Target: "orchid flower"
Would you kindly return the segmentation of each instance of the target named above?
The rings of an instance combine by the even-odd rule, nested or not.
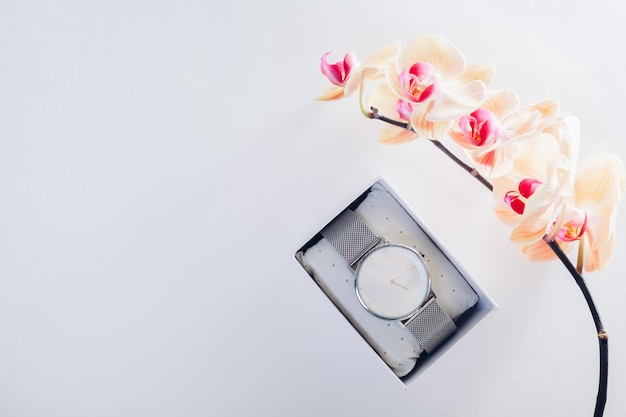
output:
[[[555,101],[547,100],[519,109],[519,100],[515,92],[510,89],[487,92],[486,98],[481,107],[469,114],[460,117],[457,129],[450,131],[450,137],[458,144],[466,150],[477,165],[477,169],[489,177],[495,178],[504,175],[511,169],[514,159],[519,153],[519,140],[527,139],[541,130],[556,117],[558,105]]]
[[[511,239],[521,245],[526,246],[540,240],[550,227],[567,200],[572,194],[578,153],[579,137],[579,120],[573,116],[566,114],[555,119],[547,125],[541,123],[542,131],[534,134],[525,140],[518,142],[520,152],[513,161],[511,169],[506,175],[493,179],[493,194],[496,201],[495,211],[500,219],[513,227]]]
[[[575,184],[575,204],[578,209],[586,212],[586,219],[584,261],[584,269],[589,272],[598,270],[606,266],[612,255],[615,238],[614,225],[618,205],[623,195],[626,181],[626,174],[621,160],[613,155],[600,155],[591,160],[582,168]],[[567,223],[561,227],[568,227]]]
[[[331,83],[322,94],[316,99],[321,100],[333,100],[349,96],[359,89],[365,81],[384,77],[384,69],[387,62],[395,58],[399,51],[400,47],[400,43],[396,42],[387,46],[367,59],[363,64],[360,64],[354,52],[349,52],[344,56],[343,60],[333,63],[328,63],[328,57],[332,52],[328,52],[322,55],[320,66],[321,71]]]
[[[434,122],[425,120],[422,117],[420,124],[419,134],[413,130],[388,124],[383,125],[379,137],[379,142],[387,144],[399,144],[420,138],[424,135],[430,138],[436,138],[445,135],[451,127],[453,121],[438,121]],[[405,123],[409,124],[414,107],[414,103],[397,97],[387,84],[380,84],[372,92],[368,98],[368,103],[377,109],[381,113],[399,122]]]
[[[583,257],[580,261],[585,271],[592,272],[603,268],[612,257],[615,238],[614,225],[617,208],[623,194],[626,181],[626,174],[623,164],[616,156],[609,154],[603,154],[595,157],[587,162],[579,172],[574,183],[574,194],[549,232],[548,239],[553,238],[559,243],[565,252],[570,251],[576,241],[583,246],[582,251]],[[550,260],[556,258],[554,253],[544,242],[540,241],[522,248],[522,253],[531,260],[536,261]]]
[[[513,227],[510,239],[524,247],[542,239],[558,215],[566,201],[571,195],[570,178],[559,169],[561,165],[561,148],[554,136],[548,133],[541,133],[520,144],[523,148],[518,156],[513,162],[512,168],[507,175],[493,179],[493,194],[496,201],[495,210],[497,216],[505,223]]]
[[[421,136],[432,138],[428,129],[423,126],[429,122],[437,122],[453,120],[478,108],[485,98],[486,89],[485,84],[489,82],[493,74],[493,67],[488,64],[475,64],[467,65],[463,56],[457,48],[445,38],[435,35],[423,35],[405,44],[399,53],[396,61],[387,63],[386,79],[390,89],[401,99],[411,103],[413,107],[410,120],[412,129]],[[438,128],[435,133],[440,133]]]

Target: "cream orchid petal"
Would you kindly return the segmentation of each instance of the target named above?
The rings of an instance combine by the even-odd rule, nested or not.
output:
[[[624,166],[619,158],[610,154],[602,154],[590,159],[583,167],[577,176],[574,188],[576,206],[586,212],[588,217],[587,229],[585,233],[585,239],[588,253],[585,259],[585,270],[600,270],[612,256],[614,233],[614,224],[618,205],[624,193],[626,178]]]
[[[564,114],[550,121],[546,126],[541,127],[546,133],[550,133],[557,141],[561,149],[561,153],[565,161],[565,168],[575,171],[579,151],[580,133],[580,122],[578,118],[568,114]],[[546,120],[549,120],[549,116],[546,116]]]
[[[538,262],[543,261],[548,261],[553,260],[557,258],[554,252],[543,239],[541,239],[527,246],[523,246],[521,249],[522,254],[529,260]],[[561,249],[566,253],[571,250],[572,246],[571,244],[561,244]]]
[[[454,120],[445,120],[433,121],[428,119],[430,112],[429,108],[433,104],[431,101],[430,105],[425,105],[417,106],[411,114],[411,125],[415,132],[420,135],[432,140],[440,139],[446,135],[453,126]]]
[[[585,251],[584,264],[584,270],[587,272],[595,272],[605,267],[611,259],[614,251],[615,236],[613,233],[604,245],[592,249],[588,249]]]
[[[416,63],[423,62],[427,62],[436,68],[437,73],[444,77],[450,77],[458,75],[462,73],[465,67],[465,59],[459,50],[449,41],[442,36],[430,34],[426,34],[418,37],[406,43],[400,52],[398,59],[398,68],[403,69],[407,69]]]
[[[467,64],[463,72],[455,79],[460,83],[464,83],[476,80],[480,80],[487,86],[491,81],[495,72],[495,67],[490,64],[485,64],[471,63]]]
[[[364,66],[372,66],[382,68],[384,68],[388,62],[396,59],[401,49],[401,45],[400,42],[395,42],[389,45],[388,45],[382,49],[365,60],[363,63]]]
[[[507,115],[511,113],[519,107],[519,98],[513,89],[502,89],[500,90],[487,91],[485,99],[481,107],[492,112],[498,119],[502,120]]]
[[[614,235],[614,217],[610,213],[605,218],[597,215],[591,215],[588,219],[587,228],[585,236],[587,245],[589,249],[594,250],[605,245],[608,240]]]
[[[610,154],[603,154],[596,156],[588,161],[580,170],[575,183],[575,200],[577,206],[583,208],[591,205],[602,215],[607,215],[613,210],[615,205],[620,201],[623,194],[626,180],[626,175],[624,171],[624,166],[621,161],[617,156]]]
[[[473,81],[453,88],[443,90],[438,94],[437,99],[432,101],[427,117],[430,121],[439,121],[459,118],[464,115],[470,113],[480,107],[485,98],[486,90],[483,81]]]
[[[519,226],[513,229],[510,235],[509,239],[519,245],[528,245],[538,241],[542,239],[546,232],[546,228],[536,222],[535,224],[529,225]]]
[[[379,136],[379,142],[390,145],[400,144],[408,142],[419,138],[419,136],[413,132],[402,128],[390,125],[384,125],[381,130]]]
[[[547,180],[548,173],[554,168],[555,162],[555,156],[559,154],[560,150],[558,146],[553,139],[551,135],[545,134],[539,134],[524,142],[522,150],[518,158],[516,158],[514,165],[514,169],[521,175],[525,177],[537,178],[543,180]]]
[[[474,157],[475,161],[480,164],[481,173],[491,178],[496,178],[507,174],[513,167],[513,162],[515,158],[519,153],[519,146],[515,143],[493,146],[488,152],[484,152],[481,148],[475,150]]]
[[[387,84],[381,84],[375,87],[368,96],[367,101],[369,105],[378,109],[380,114],[389,118],[396,120],[401,120],[397,110],[397,102],[399,99]]]
[[[514,227],[510,235],[510,240],[515,242],[523,246],[530,244],[542,239],[546,234],[548,227],[551,223],[553,218],[553,211],[549,205],[546,210],[536,210],[529,215],[522,216],[522,220]],[[527,212],[531,212],[528,208],[527,206]]]
[[[476,149],[476,146],[469,142],[465,136],[460,130],[455,129],[449,131],[449,137],[456,143],[461,147],[471,154],[472,151]]]
[[[527,134],[531,134],[538,130],[540,130],[553,121],[558,110],[558,105],[555,101],[547,100],[520,109],[510,114],[502,120],[502,124],[508,135],[512,137],[519,136]]]
[[[494,211],[498,218],[505,224],[509,226],[515,226],[519,221],[519,215],[511,210],[509,206],[502,203],[498,203],[494,208]]]
[[[525,109],[520,109],[508,115],[502,122],[502,126],[508,137],[514,138],[519,136],[533,134],[538,129],[541,113],[537,110],[529,108],[523,108]]]
[[[405,99],[406,97],[405,93],[400,84],[399,79],[399,73],[396,64],[392,62],[388,62],[385,68],[385,79],[388,86],[398,98],[402,98]]]
[[[360,88],[366,81],[374,79],[380,76],[382,78],[383,74],[379,68],[371,66],[361,66],[352,76],[348,78],[345,84],[344,89],[344,95],[348,96],[352,94]]]
[[[544,100],[530,106],[528,106],[540,112],[541,116],[540,117],[541,123],[540,128],[543,128],[545,124],[547,124],[555,120],[559,110],[559,105],[557,101],[551,100]]]
[[[316,97],[316,100],[323,101],[327,101],[340,99],[345,97],[344,92],[344,88],[333,85],[327,85],[320,96]]]

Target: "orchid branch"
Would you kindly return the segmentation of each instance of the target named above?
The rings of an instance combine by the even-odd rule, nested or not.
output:
[[[465,163],[446,147],[444,144],[437,140],[431,138],[430,142],[446,155],[454,162],[463,169],[475,178],[490,191],[493,191],[493,187],[489,181],[485,178],[473,167]],[[365,116],[375,119],[380,120],[389,124],[414,132],[409,123],[401,122],[387,117],[380,114],[378,109],[374,107],[370,107],[371,111],[370,116]]]
[[[582,292],[595,324],[599,345],[599,376],[598,391],[594,413],[594,417],[600,417],[603,415],[607,397],[608,375],[608,335],[602,324],[600,317],[592,297],[582,276],[555,240],[546,242],[569,271]]]

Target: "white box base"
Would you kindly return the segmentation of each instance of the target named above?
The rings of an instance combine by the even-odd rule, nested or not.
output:
[[[404,385],[409,383],[453,345],[496,306],[493,301],[482,291],[418,217],[397,194],[384,178],[379,177],[367,190],[348,206],[363,218],[373,231],[390,242],[406,245],[423,254],[431,275],[432,287],[438,302],[455,322],[457,330],[433,352],[426,353],[415,337],[398,320],[392,321],[379,318],[368,312],[362,307],[356,296],[353,271],[330,243],[318,233],[296,252],[296,257],[310,276],[314,279],[320,288]]]

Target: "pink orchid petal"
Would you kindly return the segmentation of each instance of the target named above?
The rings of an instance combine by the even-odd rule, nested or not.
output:
[[[477,145],[475,138],[475,129],[477,125],[477,121],[476,118],[470,115],[471,116],[462,116],[459,120],[459,127],[467,143],[469,143],[473,145]]]
[[[533,195],[537,187],[543,183],[535,178],[526,178],[520,182],[518,188],[520,193],[523,197],[528,198]]]
[[[479,141],[479,145],[483,144],[494,135],[498,132],[498,124],[493,114],[489,113],[488,115],[482,116],[479,120],[481,121],[480,126],[481,124],[480,131],[480,136],[481,140]]]
[[[505,197],[504,201],[509,205],[514,212],[521,215],[524,213],[525,207],[525,203],[521,200],[517,194],[517,193],[512,192],[508,192],[505,196]]]
[[[416,77],[419,82],[421,82],[427,79],[433,74],[434,70],[433,66],[427,62],[417,62],[411,66],[408,72]]]
[[[468,116],[464,116],[459,119],[459,127],[468,142],[479,147],[488,143],[492,143],[498,130],[498,123],[494,115],[489,111],[481,108],[473,112]]]
[[[396,102],[396,109],[397,113],[403,121],[409,121],[412,113],[413,107],[410,103],[399,98]]]
[[[424,89],[424,90],[420,95],[418,100],[416,101],[420,102],[424,102],[428,100],[439,92],[440,89],[437,83],[433,83]]]
[[[345,77],[346,78],[350,76],[352,72],[356,68],[360,65],[354,52],[348,52],[345,56],[343,62],[343,66]]]
[[[431,81],[431,76],[432,68],[429,64],[417,63],[408,70],[404,69],[399,73],[398,78],[403,93],[403,97],[413,102],[425,102],[437,93],[439,89],[437,83]]]
[[[332,63],[332,64],[327,61],[327,57],[333,52],[326,52],[321,58],[320,68],[323,75],[327,77],[330,82],[338,86],[343,86],[345,74],[342,62]]]
[[[326,76],[331,83],[339,86],[343,86],[355,70],[359,65],[356,55],[352,52],[349,52],[345,55],[343,60],[333,63],[328,63],[327,57],[333,52],[324,53],[321,58],[320,67],[322,74]]]

